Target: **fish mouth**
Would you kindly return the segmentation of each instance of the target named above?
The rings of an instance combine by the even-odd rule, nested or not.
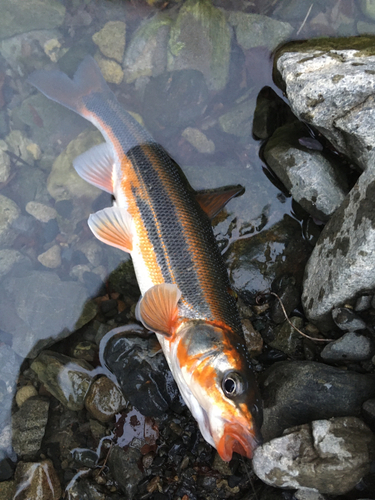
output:
[[[232,458],[233,453],[235,452],[250,459],[252,458],[254,449],[261,444],[261,438],[253,431],[244,431],[243,427],[237,424],[233,424],[227,423],[224,427],[224,431],[222,436],[216,444],[217,450],[222,460],[229,462]]]

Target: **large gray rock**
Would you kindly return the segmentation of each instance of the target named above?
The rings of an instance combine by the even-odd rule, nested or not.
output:
[[[260,384],[264,405],[264,421],[262,429],[263,437],[267,440],[281,435],[284,429],[309,422],[316,419],[327,419],[333,417],[361,415],[361,405],[368,399],[375,396],[375,377],[371,375],[365,375],[332,367],[322,363],[305,361],[275,363],[260,379]]]
[[[334,325],[331,314],[332,309],[350,302],[355,303],[356,298],[364,293],[375,289],[375,275],[373,271],[375,266],[375,211],[374,207],[375,189],[375,165],[371,165],[360,177],[357,183],[323,230],[306,266],[303,289],[302,301],[306,315],[309,319],[324,331]]]
[[[88,293],[85,287],[79,283],[71,281],[61,281],[57,275],[51,272],[32,271],[20,277],[11,276],[4,279],[0,292],[0,328],[6,332],[13,335],[13,350],[22,357],[35,357],[41,349],[54,343],[58,339],[66,338],[76,327],[88,298]]]
[[[370,338],[355,332],[348,332],[339,339],[326,345],[321,353],[321,358],[327,362],[352,361],[362,361],[370,358],[374,352],[373,344]]]
[[[365,424],[360,420],[354,417],[343,417],[330,420],[320,420],[295,428],[288,430],[286,435],[271,441],[256,449],[254,453],[253,462],[254,472],[265,482],[273,486],[288,488],[298,488],[303,487],[314,488],[322,493],[338,495],[348,493],[370,469],[370,464],[375,448],[375,437]]]
[[[272,51],[279,45],[289,39],[294,29],[289,23],[280,21],[267,16],[256,14],[248,14],[238,11],[229,13],[229,23],[235,28],[236,36],[238,42],[245,51],[255,47],[266,46]]]
[[[65,15],[65,8],[58,0],[0,0],[0,10],[1,14],[0,21],[0,38],[5,38],[10,37],[16,34],[28,31],[42,29],[50,29],[59,26],[63,23]]]
[[[306,127],[299,122],[288,124],[276,130],[264,149],[264,156],[267,163],[291,194],[294,200],[298,202],[312,216],[324,221],[328,220],[343,201],[348,190],[344,173],[340,171],[338,164],[325,156],[322,152],[306,148],[299,143],[298,139],[306,135]]]
[[[187,0],[182,6],[175,22],[171,27],[168,51],[168,70],[193,69],[201,71],[205,77],[208,88],[214,90],[220,90],[224,88],[228,80],[231,38],[231,32],[222,11],[213,6],[210,0]]]
[[[375,138],[373,133],[375,122],[374,92],[375,84],[375,66],[374,39],[370,37],[350,38],[338,41],[311,41],[306,43],[286,46],[277,60],[277,68],[281,75],[291,107],[296,116],[317,128],[341,152],[347,155],[364,170],[367,166],[368,159],[372,149],[375,145]]]
[[[162,13],[159,13],[152,18],[144,22],[135,32],[125,53],[124,64],[124,74],[126,82],[130,83],[142,76],[157,76],[165,71],[167,64],[167,49],[169,37],[170,26],[172,22],[170,17]]]

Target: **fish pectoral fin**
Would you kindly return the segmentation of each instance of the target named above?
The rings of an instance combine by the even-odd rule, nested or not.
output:
[[[131,252],[133,248],[132,239],[132,219],[127,210],[121,207],[109,207],[90,215],[88,221],[88,225],[95,236],[101,241],[107,244],[120,249],[126,252]]]
[[[73,160],[73,165],[79,176],[91,184],[111,194],[114,192],[113,187],[112,175],[115,161],[111,149],[107,143],[103,143],[93,147]]]
[[[209,190],[202,190],[196,192],[196,199],[205,213],[207,214],[210,219],[214,218],[224,207],[232,198],[242,195],[246,189],[240,185],[231,185]]]
[[[181,296],[179,288],[174,284],[165,284],[156,285],[149,289],[139,301],[136,308],[136,316],[138,320],[142,322],[145,327],[154,332],[170,337],[173,333],[173,327],[178,317],[178,302]]]

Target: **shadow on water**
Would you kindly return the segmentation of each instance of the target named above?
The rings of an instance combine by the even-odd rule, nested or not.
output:
[[[77,479],[88,474],[101,486],[100,473],[109,470],[106,457],[110,441],[126,448],[133,440],[141,442],[141,455],[129,460],[141,464],[134,480],[148,476],[159,436],[163,453],[157,456],[152,480],[142,484],[142,498],[197,498],[203,492],[211,498],[221,498],[211,480],[219,474],[211,468],[213,450],[200,442],[195,425],[185,408],[157,345],[137,326],[134,343],[120,336],[121,344],[111,350],[112,372],[103,365],[103,345],[118,332],[117,327],[135,321],[134,306],[140,294],[128,256],[95,240],[86,223],[89,214],[112,204],[111,197],[79,179],[72,167],[72,159],[103,139],[86,121],[35,92],[24,80],[35,69],[58,66],[71,76],[86,53],[94,55],[119,101],[135,115],[180,165],[195,190],[242,183],[246,194],[233,200],[213,221],[214,232],[228,267],[234,289],[245,302],[268,288],[282,274],[293,274],[300,285],[304,266],[320,228],[292,199],[264,162],[259,149],[274,129],[293,118],[282,93],[272,80],[272,55],[277,46],[292,39],[358,34],[358,25],[366,23],[355,2],[267,1],[200,1],[173,1],[29,0],[0,0],[0,9],[10,14],[0,17],[0,451],[0,481],[12,480],[18,459],[40,463],[55,492],[69,490],[68,498],[100,498],[72,492]],[[109,417],[93,415],[98,402],[84,403],[91,384],[101,379],[105,393],[114,392]],[[241,466],[234,458],[232,468],[222,473],[232,477],[224,498],[240,498],[255,476],[240,483]],[[191,478],[171,479],[187,467],[186,456],[198,461],[195,471],[201,479],[200,492],[194,496]],[[35,471],[25,463],[16,476],[18,499],[34,482]],[[172,409],[178,417],[161,434],[151,419],[157,416],[163,427]],[[104,498],[122,499],[110,478]],[[304,145],[317,148],[313,135],[307,130]],[[124,390],[126,401],[115,390],[132,383],[135,392]],[[167,447],[167,437],[177,441],[172,450]],[[36,402],[27,411],[21,408],[28,400]],[[121,486],[121,480],[112,463],[112,473]],[[143,412],[127,408],[129,401]],[[12,415],[16,442],[12,442]],[[109,379],[113,385],[106,387],[103,378]],[[122,485],[130,496],[135,492]],[[124,366],[124,352],[130,361]],[[88,492],[95,487],[84,483]],[[169,473],[164,479],[163,466]]]

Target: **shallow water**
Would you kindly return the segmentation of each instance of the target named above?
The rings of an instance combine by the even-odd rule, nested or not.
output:
[[[131,306],[138,298],[135,282],[127,290],[129,296],[107,296],[107,277],[127,256],[96,241],[88,229],[86,222],[88,214],[111,204],[111,198],[79,180],[70,167],[72,158],[99,140],[86,121],[42,96],[26,83],[26,77],[36,68],[59,66],[71,76],[79,61],[87,54],[93,54],[104,65],[110,61],[107,77],[118,82],[111,85],[119,100],[130,111],[136,113],[155,138],[163,145],[182,168],[195,189],[213,188],[231,184],[242,184],[246,190],[242,196],[233,200],[213,222],[215,234],[229,265],[236,259],[230,251],[234,242],[248,239],[271,228],[287,215],[300,223],[301,219],[287,194],[269,172],[261,157],[262,141],[253,136],[253,119],[257,96],[267,86],[281,99],[286,100],[272,80],[272,55],[277,46],[287,41],[323,36],[346,36],[375,31],[375,22],[363,15],[357,2],[346,0],[323,1],[271,0],[202,2],[206,7],[200,31],[194,32],[198,22],[190,12],[195,2],[70,0],[52,2],[0,0],[1,9],[7,8],[13,21],[0,21],[0,132],[2,159],[0,187],[2,218],[0,222],[0,406],[0,460],[6,456],[16,459],[11,443],[9,422],[20,367],[25,357],[23,372],[41,349],[53,345],[55,337],[61,339],[95,317],[110,327],[117,326],[116,321],[101,313],[102,298],[91,303],[86,317],[77,325],[86,302],[99,296],[121,301],[116,313],[126,312],[123,318],[131,319]],[[109,21],[123,22],[126,29],[124,52],[121,48],[121,30],[113,29],[114,40],[108,46],[100,40],[102,53],[92,38]],[[153,45],[150,41],[155,31],[148,32],[145,27],[157,15],[165,29]],[[240,27],[247,14],[266,16],[251,20],[258,36],[251,38]],[[276,259],[284,245],[277,242],[266,259]],[[83,131],[86,135],[65,153],[67,145]],[[129,61],[145,65],[137,76]],[[133,44],[136,36],[145,40],[136,49]],[[252,280],[232,272],[232,279]],[[32,378],[22,377],[21,385],[31,383]],[[253,289],[262,291],[262,282]]]

